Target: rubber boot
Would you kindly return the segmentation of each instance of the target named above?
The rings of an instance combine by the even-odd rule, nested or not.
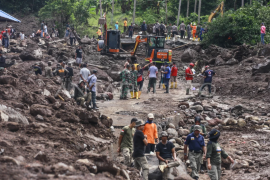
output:
[[[131,100],[132,99],[134,98],[133,93],[134,92],[130,92],[131,96]]]
[[[138,93],[138,97],[140,100],[141,92],[142,91],[139,91]]]
[[[177,89],[177,82],[175,82],[175,89]]]
[[[163,89],[166,89],[165,84],[163,84]]]
[[[135,94],[136,94],[136,99],[139,99],[139,95],[137,91]]]
[[[173,89],[173,83],[172,81],[170,88],[171,89]]]

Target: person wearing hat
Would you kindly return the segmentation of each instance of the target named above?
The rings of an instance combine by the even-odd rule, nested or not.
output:
[[[45,67],[45,76],[46,78],[50,78],[53,77],[52,69],[51,65],[52,65],[51,61],[48,61],[48,65],[49,66]]]
[[[74,98],[77,101],[78,105],[82,106],[83,108],[87,108],[89,103],[91,100],[91,93],[87,90],[85,86],[85,82],[82,80],[81,79],[79,83],[76,87],[75,85]],[[86,101],[86,105],[85,103]]]
[[[176,156],[175,147],[173,143],[169,141],[168,140],[168,134],[166,131],[162,131],[161,136],[161,142],[158,143],[156,147],[156,155],[159,160],[159,164],[162,165],[167,165],[165,169],[163,170],[162,179],[164,180],[166,180],[170,177],[168,177],[171,171],[171,167],[179,166],[181,164],[177,161]]]
[[[37,75],[39,74],[42,75],[42,71],[40,67],[39,68],[37,61],[33,66],[33,68],[36,76]]]
[[[157,77],[158,69],[156,66],[156,64],[157,63],[153,62],[148,70],[148,75],[146,76],[149,76],[148,90],[147,93],[149,93],[151,89],[152,86],[153,88],[153,93],[156,93],[156,81]]]
[[[66,68],[68,71],[69,72],[65,78],[65,87],[69,92],[71,88],[71,86],[72,78],[74,74],[73,75],[73,70],[71,62],[69,62],[68,65],[68,67]]]
[[[130,166],[132,158],[131,157],[133,149],[133,138],[135,131],[135,126],[137,121],[139,121],[135,118],[132,118],[130,123],[131,124],[122,128],[124,129],[121,130],[118,142],[118,150],[117,150],[120,154],[121,150],[124,157],[124,163],[126,166]]]
[[[193,39],[194,41],[196,37],[195,36],[197,28],[196,23],[195,24],[194,22],[192,27],[192,22],[191,25],[190,25],[192,29]]]
[[[131,84],[130,66],[128,63],[120,74],[121,80],[122,81],[121,84],[121,92],[120,99],[122,100],[126,100],[128,99],[127,96],[130,84]]]
[[[166,88],[166,92],[163,93],[169,93],[169,85],[171,73],[171,70],[168,63],[166,61],[165,66],[165,70],[160,73],[164,74],[164,78],[162,79],[164,79],[164,83]]]
[[[88,85],[89,90],[90,90],[92,95],[91,100],[89,103],[90,107],[91,105],[91,101],[93,105],[92,109],[94,110],[98,110],[98,108],[96,104],[96,86],[97,78],[96,76],[98,71],[97,70],[93,70],[93,74],[90,76],[89,76],[87,80],[88,83],[87,87]]]
[[[218,142],[219,137],[221,132],[215,129],[212,129],[209,133],[208,135],[209,141],[207,145],[207,155],[206,153],[207,163],[208,173],[211,180],[220,180],[221,178],[221,157],[225,159],[228,159],[233,165],[234,161],[220,146]]]
[[[206,65],[205,70],[203,74],[204,79],[204,83],[200,89],[200,93],[199,91],[200,94],[201,92],[205,87],[206,86],[208,86],[209,95],[211,95],[211,91],[212,77],[216,75],[216,73],[212,70],[209,69],[209,66],[207,66]]]
[[[188,135],[185,142],[184,149],[184,158],[185,162],[189,157],[190,162],[190,166],[192,169],[192,175],[191,173],[192,178],[198,180],[199,178],[199,173],[201,165],[201,159],[203,154],[203,158],[205,158],[206,152],[204,137],[200,134],[201,130],[201,126],[197,125],[195,125],[194,128],[194,132]],[[189,152],[187,156],[187,153],[187,146],[189,146]]]
[[[102,39],[102,33],[101,28],[100,26],[97,32],[98,36],[99,41],[100,40]]]
[[[124,33],[126,33],[127,29],[127,22],[128,24],[127,19],[126,17],[124,20]]]
[[[116,21],[115,28],[117,31],[119,27],[118,22],[119,21]]]
[[[62,66],[59,62],[57,65],[57,68],[53,73],[54,76],[59,76],[62,80],[64,83],[64,78],[66,77],[69,72],[68,73],[67,69],[64,69],[63,65]],[[63,64],[63,62],[61,63]]]
[[[190,62],[189,67],[186,68],[185,73],[187,84],[186,91],[186,95],[189,95],[189,91],[191,87],[191,82],[192,84],[193,76],[196,74],[193,74],[192,67],[193,69],[194,65],[195,64],[191,63]]]
[[[133,150],[134,166],[140,171],[142,168],[142,176],[144,180],[148,180],[149,168],[147,158],[146,160],[144,149],[146,148],[144,147],[148,145],[148,136],[143,133],[144,127],[145,129],[145,124],[143,120],[140,120],[136,121],[136,131],[133,138]]]
[[[266,33],[266,28],[264,24],[265,23],[261,23],[261,30],[260,28],[261,34],[261,42],[263,46],[265,44],[264,39],[264,37]]]
[[[81,67],[83,57],[83,53],[82,48],[80,45],[77,50],[76,48],[75,56],[76,62],[79,67],[80,69]]]
[[[130,71],[131,85],[130,90],[131,98],[133,99],[137,98],[135,99],[139,99],[138,89],[137,82],[138,71],[135,70],[135,66],[133,63],[131,66],[132,70]]]
[[[155,140],[158,143],[159,142],[158,135],[157,127],[155,123],[153,123],[154,117],[155,116],[151,113],[149,113],[148,116],[148,121],[147,119],[143,132],[145,136],[146,134],[148,141],[148,145],[146,146],[145,153],[147,153],[154,152],[155,150]]]
[[[147,26],[145,22],[145,20],[144,20],[142,25],[141,26],[142,35],[147,35]]]

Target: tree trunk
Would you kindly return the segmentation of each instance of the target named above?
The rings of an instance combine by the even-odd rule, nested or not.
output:
[[[234,9],[235,11],[237,7],[236,6],[237,0],[235,0],[234,3]]]
[[[114,19],[114,0],[112,0],[112,22]]]
[[[179,7],[178,12],[177,23],[177,27],[179,24],[179,20],[181,7],[181,0],[179,0]]]
[[[99,0],[100,6],[100,17],[102,17],[102,5],[101,0]]]
[[[136,5],[136,0],[134,0],[134,4],[133,15],[133,25],[135,23],[135,19]]]
[[[252,0],[250,0],[250,5],[252,5]]]
[[[189,0],[187,0],[187,13],[186,17],[188,17],[189,13]]]
[[[194,13],[196,13],[197,1],[198,0],[195,0]]]
[[[168,23],[167,18],[167,0],[166,1],[166,25]]]
[[[241,6],[244,7],[244,0],[242,0]]]
[[[198,23],[200,23],[200,19],[201,9],[201,0],[199,0],[199,4],[198,15]]]

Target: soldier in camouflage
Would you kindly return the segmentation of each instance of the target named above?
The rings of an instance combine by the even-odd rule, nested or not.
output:
[[[131,85],[130,90],[131,98],[133,99],[137,98],[136,99],[140,98],[138,96],[138,90],[137,81],[138,71],[135,70],[135,65],[130,66],[132,67],[132,71],[130,71],[131,81]]]
[[[45,67],[45,76],[46,78],[50,78],[54,76],[53,75],[51,65],[52,65],[50,60],[49,62],[48,60],[48,65],[49,66]]]
[[[127,100],[127,98],[128,100],[127,95],[131,81],[130,74],[130,65],[126,65],[126,67],[120,74],[121,80],[122,78],[122,83],[121,92],[120,99],[122,99]]]
[[[210,140],[207,145],[207,155],[206,153],[207,163],[208,173],[211,180],[220,180],[221,178],[221,157],[225,159],[228,159],[233,165],[234,161],[223,149],[222,149],[217,141],[220,135],[220,133],[218,130],[214,129],[210,131],[208,135]]]

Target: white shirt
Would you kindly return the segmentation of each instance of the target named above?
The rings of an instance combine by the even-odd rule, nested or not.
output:
[[[91,74],[89,70],[85,67],[81,69],[80,72],[80,76],[81,74],[85,81],[86,80],[87,80],[90,74]],[[84,80],[82,79],[80,78],[80,80]]]
[[[150,72],[149,77],[150,78],[156,78],[156,75],[158,71],[158,68],[155,66],[151,66],[148,71]]]
[[[21,40],[24,40],[25,36],[24,34],[21,34],[20,38],[21,36]]]

